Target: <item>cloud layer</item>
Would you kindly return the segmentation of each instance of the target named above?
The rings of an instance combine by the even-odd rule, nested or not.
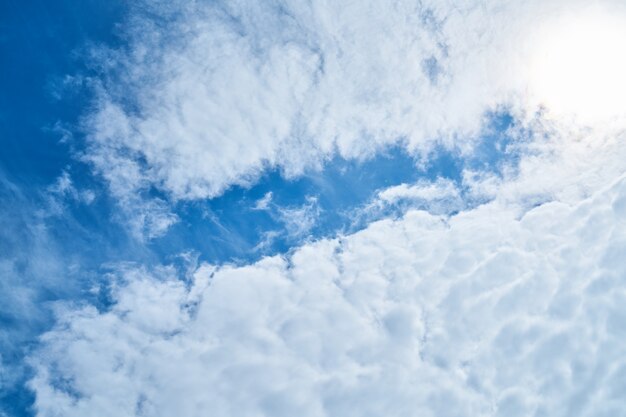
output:
[[[186,213],[172,213],[176,202],[217,198],[230,186],[251,184],[268,168],[293,178],[333,158],[366,159],[395,144],[427,166],[435,149],[450,149],[461,159],[482,161],[498,168],[466,164],[455,179],[429,178],[381,190],[352,216],[359,224],[380,218],[356,234],[306,243],[282,256],[268,257],[249,265],[193,265],[185,275],[179,268],[118,264],[117,277],[100,288],[113,288],[109,306],[97,308],[81,302],[56,304],[57,325],[44,335],[29,360],[35,375],[28,385],[36,395],[35,409],[40,416],[377,416],[626,416],[621,399],[626,396],[626,294],[624,290],[626,237],[625,124],[618,122],[586,127],[551,118],[528,93],[527,62],[537,41],[532,32],[564,11],[583,7],[583,1],[472,1],[464,3],[441,1],[342,4],[338,2],[160,2],[137,2],[126,21],[124,48],[92,50],[102,76],[94,81],[98,100],[83,121],[88,144],[81,155],[108,184],[112,196],[127,213],[135,236],[151,238],[161,235]],[[250,203],[250,210],[267,212],[284,230],[268,232],[256,250],[282,236],[301,243],[315,225],[321,209],[316,196],[308,193],[304,205],[278,205],[271,190]],[[512,118],[499,154],[500,164],[475,155],[488,139],[486,114],[501,111]],[[53,192],[76,201],[90,200],[61,178]],[[13,263],[5,261],[0,266],[13,272]]]
[[[535,111],[524,94],[527,83],[527,59],[533,45],[532,29],[566,9],[577,9],[583,2],[531,2],[471,1],[461,7],[445,1],[400,1],[390,4],[372,0],[356,4],[281,2],[196,2],[182,5],[149,0],[134,8],[127,26],[128,47],[117,50],[94,50],[94,61],[102,67],[99,100],[85,121],[90,145],[85,157],[108,181],[115,196],[124,199],[153,187],[174,199],[211,198],[221,194],[229,185],[251,183],[266,167],[279,167],[288,177],[316,167],[335,154],[350,158],[367,157],[389,143],[402,143],[413,153],[428,153],[436,144],[468,150],[480,128],[484,112],[504,106],[519,114]]]
[[[227,416],[353,416],[376,415],[403,416],[517,416],[624,415],[626,364],[626,294],[623,289],[626,269],[622,256],[626,247],[626,182],[624,178],[576,205],[554,202],[539,206],[522,215],[496,202],[447,218],[411,210],[401,219],[379,221],[356,235],[306,245],[287,257],[273,257],[245,267],[200,266],[186,284],[169,271],[151,272],[138,268],[119,272],[127,284],[119,286],[112,309],[102,314],[90,307],[60,310],[58,327],[43,338],[43,346],[32,360],[38,375],[30,382],[37,395],[36,407],[40,416],[132,416],[136,415]]]

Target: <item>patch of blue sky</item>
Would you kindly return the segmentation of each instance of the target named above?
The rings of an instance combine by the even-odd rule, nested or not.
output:
[[[167,235],[152,242],[155,250],[164,253],[180,252],[192,249],[198,251],[203,260],[216,263],[229,262],[248,262],[267,254],[284,252],[294,245],[301,243],[300,239],[317,238],[345,230],[350,211],[359,207],[370,198],[375,190],[403,182],[415,180],[420,176],[415,167],[415,160],[398,147],[394,147],[368,161],[347,160],[335,158],[327,163],[321,171],[308,173],[298,178],[286,179],[278,169],[267,172],[251,187],[233,187],[220,197],[206,201],[180,204],[177,211],[181,221],[170,229]],[[311,206],[315,220],[307,233],[294,236],[284,232],[286,222],[290,221],[281,215],[281,211],[297,210]],[[279,233],[268,247],[260,249],[259,245],[270,232]],[[266,208],[258,208],[259,202],[270,195],[272,200]]]
[[[152,248],[162,256],[189,251],[196,252],[201,260],[213,263],[247,263],[267,255],[284,253],[308,240],[353,232],[367,224],[355,221],[355,214],[372,200],[379,191],[396,185],[444,179],[454,182],[463,194],[462,174],[465,169],[500,175],[505,166],[514,167],[519,155],[519,149],[511,146],[517,137],[510,133],[516,121],[508,112],[499,112],[488,115],[485,129],[471,154],[465,156],[456,150],[439,147],[430,155],[426,164],[421,164],[401,146],[393,146],[367,160],[347,160],[337,157],[327,162],[321,171],[310,172],[295,179],[287,179],[277,170],[268,171],[251,187],[234,186],[217,199],[179,204],[176,211],[181,221],[170,228],[166,235],[151,242]],[[296,216],[313,217],[305,229],[289,234],[288,225]],[[265,198],[265,208],[258,208]],[[468,205],[481,203],[467,201]]]
[[[89,100],[88,92],[68,83],[66,76],[79,74],[88,75],[91,71],[82,55],[89,42],[114,45],[120,41],[114,32],[115,23],[119,21],[125,6],[122,1],[102,1],[90,0],[78,2],[66,0],[51,2],[40,0],[7,0],[0,2],[0,54],[3,63],[0,67],[0,134],[2,141],[0,161],[5,170],[14,176],[40,184],[48,182],[50,178],[56,177],[61,169],[71,162],[71,155],[65,147],[58,146],[59,134],[53,131],[57,122],[74,123],[83,111]]]

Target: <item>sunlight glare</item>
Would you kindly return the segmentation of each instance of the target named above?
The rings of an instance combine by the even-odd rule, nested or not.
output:
[[[626,115],[626,18],[605,13],[585,13],[574,17],[565,18],[541,31],[531,62],[531,72],[530,85],[532,97],[554,117],[571,117],[584,124],[593,124]]]

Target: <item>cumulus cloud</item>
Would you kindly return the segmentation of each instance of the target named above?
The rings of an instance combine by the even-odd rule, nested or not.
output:
[[[387,144],[402,143],[411,153],[427,155],[435,144],[468,151],[480,130],[483,113],[505,107],[522,119],[536,110],[527,96],[527,59],[536,41],[532,30],[565,10],[576,10],[586,2],[542,1],[470,1],[461,6],[449,1],[400,1],[392,4],[376,1],[342,4],[331,1],[311,4],[288,2],[166,2],[144,1],[130,13],[126,31],[128,46],[118,50],[95,49],[94,56],[103,71],[96,107],[84,120],[89,143],[84,158],[108,181],[112,192],[132,214],[137,195],[155,189],[174,200],[216,197],[232,184],[249,185],[268,167],[280,168],[286,176],[300,175],[304,170],[318,167],[335,154],[348,158],[366,158]],[[154,223],[163,229],[175,221],[158,203]]]
[[[417,415],[428,416],[625,415],[623,405],[626,346],[623,342],[626,325],[623,252],[626,247],[626,178],[622,178],[574,205],[555,201],[531,209],[520,216],[516,209],[496,201],[447,218],[413,210],[397,221],[383,220],[354,235],[305,245],[288,257],[270,257],[245,267],[200,265],[190,281],[177,279],[172,273],[126,270],[122,274],[127,283],[118,288],[111,311],[101,313],[90,307],[61,309],[57,328],[44,336],[42,348],[31,359],[37,375],[29,384],[37,395],[38,416],[181,415],[254,416],[310,416]]]

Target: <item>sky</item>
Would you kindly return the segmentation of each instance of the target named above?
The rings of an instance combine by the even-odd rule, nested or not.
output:
[[[621,0],[496,0],[300,1],[140,0],[82,1],[2,0],[0,10],[0,417],[145,416],[321,417],[372,416],[626,416],[626,136],[626,7]]]

